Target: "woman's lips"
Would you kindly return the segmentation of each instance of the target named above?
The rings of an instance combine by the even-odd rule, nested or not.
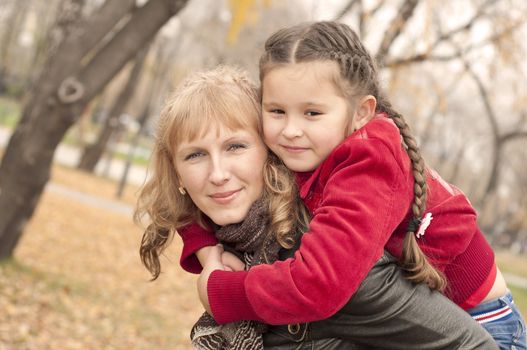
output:
[[[236,190],[223,192],[218,192],[211,195],[210,196],[216,203],[223,204],[227,204],[229,203],[237,197],[241,190],[242,189],[240,189]]]

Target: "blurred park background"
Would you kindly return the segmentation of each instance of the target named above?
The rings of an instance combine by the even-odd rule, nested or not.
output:
[[[0,349],[189,349],[189,329],[202,311],[195,290],[195,277],[182,271],[178,264],[180,243],[177,237],[163,259],[164,273],[153,283],[139,261],[138,250],[142,232],[130,219],[137,193],[146,176],[155,121],[165,97],[187,73],[223,64],[235,64],[248,70],[257,80],[257,63],[265,38],[280,27],[311,20],[339,20],[354,27],[381,65],[384,85],[395,107],[408,117],[429,165],[466,192],[480,213],[480,223],[497,253],[498,261],[524,314],[527,312],[527,142],[527,2],[522,0],[155,0],[0,0]]]

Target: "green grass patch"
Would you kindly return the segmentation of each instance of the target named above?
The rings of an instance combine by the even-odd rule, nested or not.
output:
[[[520,288],[513,286],[509,285],[509,289],[510,289],[513,295],[514,299],[514,301],[523,315],[525,320],[526,318],[527,320],[527,289]]]
[[[527,278],[527,257],[522,255],[515,254],[507,251],[498,251],[496,255],[497,264],[502,272],[512,274],[520,277]],[[516,304],[526,320],[527,318],[527,289],[508,283],[508,286],[512,293]]]
[[[4,97],[0,97],[0,125],[5,127],[12,128],[17,124],[20,117],[21,112],[21,108],[20,103],[16,100],[12,98]]]

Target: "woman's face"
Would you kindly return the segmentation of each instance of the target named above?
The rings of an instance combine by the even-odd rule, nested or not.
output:
[[[257,131],[237,130],[231,130],[227,128],[211,128],[204,136],[189,142],[182,143],[175,149],[175,164],[180,182],[197,207],[218,225],[224,225],[240,222],[245,218],[251,205],[261,196],[263,189],[263,169],[267,156],[267,150]]]

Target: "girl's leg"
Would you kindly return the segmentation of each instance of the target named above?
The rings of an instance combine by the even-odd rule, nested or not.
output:
[[[404,273],[397,264],[395,259],[386,253],[372,269],[357,291],[344,308],[328,319],[311,323],[311,335],[312,339],[337,338],[378,349],[402,349],[406,350],[435,349],[498,349],[496,344],[485,330],[464,311],[438,292],[432,291],[424,284],[415,285],[404,278]]]
[[[526,339],[526,330],[525,321],[514,303],[512,295],[509,291],[505,296],[488,301],[479,305],[474,308],[467,311],[470,315],[486,329],[498,344],[501,349],[527,350]]]

